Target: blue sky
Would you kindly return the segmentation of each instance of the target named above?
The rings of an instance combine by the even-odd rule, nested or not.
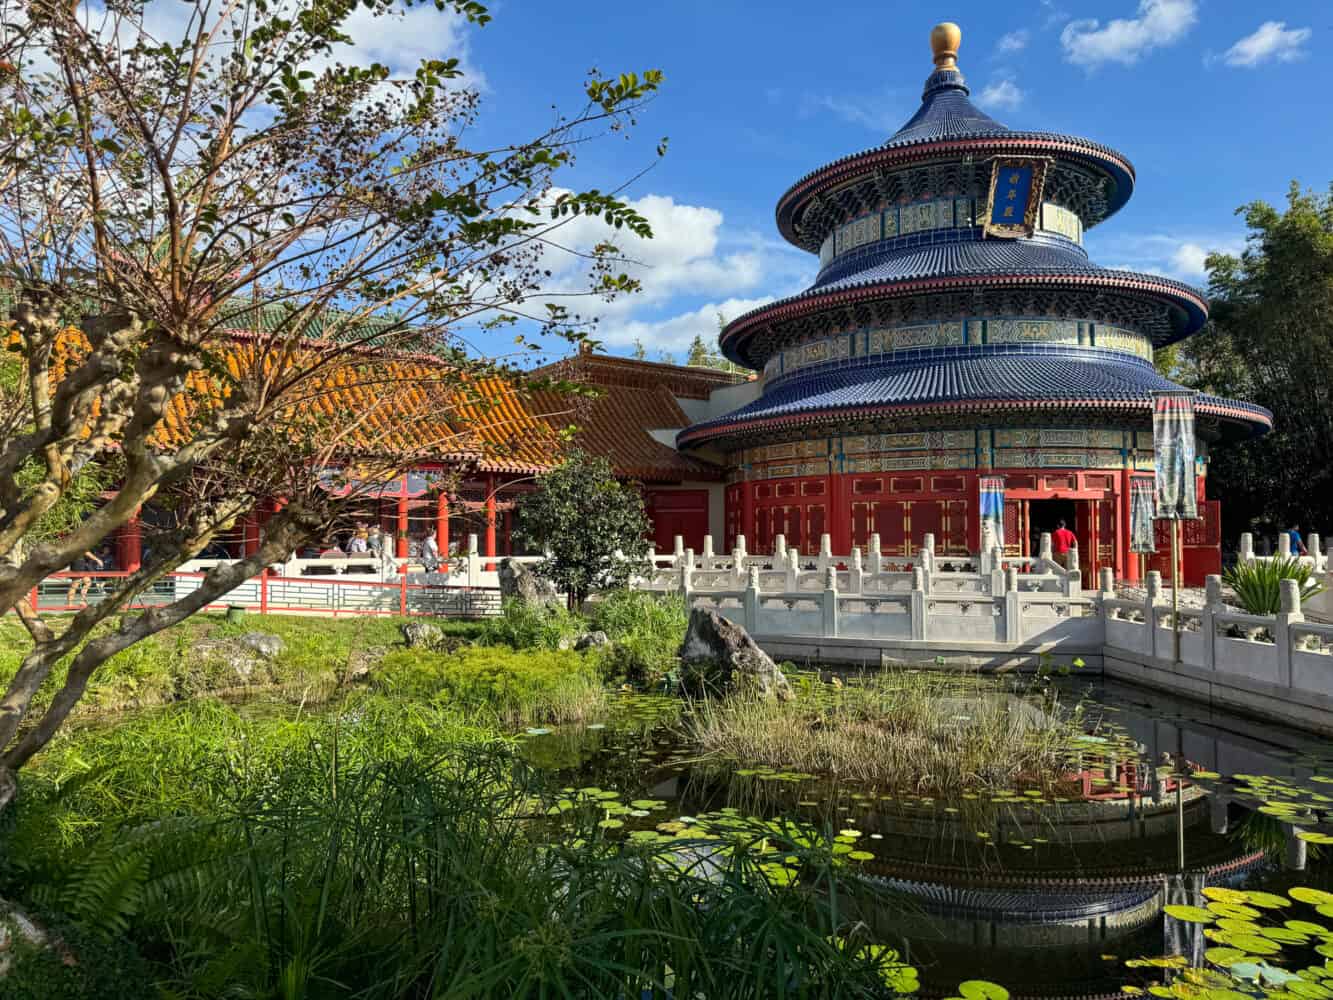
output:
[[[465,58],[484,94],[482,133],[494,138],[525,136],[549,123],[552,103],[573,109],[584,72],[593,65],[608,73],[656,66],[666,72],[666,88],[643,114],[634,139],[610,138],[583,151],[575,175],[579,186],[613,187],[653,161],[656,140],[669,136],[669,154],[628,192],[655,224],[657,240],[633,249],[646,293],[603,308],[599,336],[613,352],[628,352],[638,337],[654,357],[662,349],[680,354],[696,332],[712,337],[718,310],[731,317],[768,299],[800,291],[814,275],[813,258],[782,243],[773,224],[773,204],[790,183],[825,162],[880,143],[915,112],[930,64],[928,32],[937,20],[955,20],[965,32],[959,61],[978,105],[1011,127],[1069,132],[1108,144],[1129,156],[1138,170],[1138,189],[1129,206],[1087,238],[1092,257],[1103,265],[1156,271],[1202,285],[1204,251],[1240,249],[1245,230],[1233,210],[1256,197],[1280,202],[1292,178],[1319,189],[1333,181],[1333,71],[1321,54],[1333,24],[1333,4],[1311,0],[1011,0],[772,2],[676,0],[620,5],[573,0],[501,0],[492,4],[495,21],[481,30],[416,21],[409,47],[416,51],[438,45]]]

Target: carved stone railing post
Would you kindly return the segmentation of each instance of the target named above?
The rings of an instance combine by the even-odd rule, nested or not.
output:
[[[935,551],[935,536],[932,532],[924,534],[921,558],[923,566],[925,567],[928,575],[936,573],[934,549]]]
[[[1157,603],[1161,596],[1162,590],[1162,577],[1160,571],[1152,570],[1147,573],[1145,588],[1145,596],[1144,619],[1148,632],[1147,653],[1154,657],[1159,656],[1159,645],[1158,608]]]
[[[693,589],[693,576],[695,569],[695,561],[693,548],[684,550],[679,559],[681,591],[686,603],[687,609],[690,605]]]
[[[481,586],[481,563],[478,548],[478,534],[468,534],[467,571],[468,586],[473,588]]]
[[[876,532],[870,535],[867,544],[868,570],[872,575],[877,576],[883,571],[882,567],[883,563],[880,534]]]
[[[784,533],[778,533],[774,540],[774,556],[775,562],[782,562],[786,560],[788,551],[786,539]]]
[[[746,549],[746,539],[744,534],[739,534],[736,539],[735,546],[733,550],[733,559],[738,580],[742,581],[745,579],[746,565],[748,557]]]
[[[832,566],[836,568],[833,559],[830,533],[821,534],[818,567],[821,572],[826,570]]]
[[[912,589],[910,597],[911,625],[912,640],[926,640],[928,633],[928,623],[926,582],[927,576],[922,566],[915,566],[912,571]]]
[[[673,555],[678,566],[680,558],[684,555],[685,548],[683,536],[678,534],[674,536],[673,547]]]
[[[1241,533],[1240,539],[1238,556],[1239,562],[1250,562],[1255,560],[1254,541],[1253,534],[1249,532]]]
[[[753,635],[757,633],[759,622],[760,596],[760,583],[759,570],[757,566],[750,568],[743,600],[743,605],[746,631]]]
[[[864,571],[861,551],[859,547],[853,547],[849,569],[848,593],[860,595],[863,591],[863,575]]]
[[[1307,550],[1313,562],[1315,572],[1319,571],[1322,552],[1321,545],[1321,536],[1317,533],[1313,532],[1309,534],[1307,541]]]
[[[990,575],[990,592],[993,597],[1002,596],[1006,588],[1005,580],[1006,575],[1003,563],[1002,551],[998,546],[993,549],[991,558],[992,568]]]
[[[1216,655],[1217,633],[1215,615],[1226,611],[1222,593],[1222,577],[1218,574],[1207,575],[1205,581],[1205,602],[1201,617],[1201,628],[1203,643],[1203,666],[1210,670],[1216,670]]]
[[[786,550],[786,589],[790,594],[799,591],[800,567],[799,553],[795,548]]]
[[[1114,597],[1115,591],[1114,572],[1112,568],[1108,567],[1104,567],[1100,570],[1099,577],[1099,591],[1103,597]]]
[[[823,635],[830,638],[838,636],[839,630],[837,575],[836,567],[830,565],[825,571],[824,589],[822,602],[823,620]]]
[[[1052,540],[1050,532],[1042,532],[1039,538],[1039,559],[1048,564],[1054,562]]]
[[[1290,629],[1290,625],[1302,623],[1305,619],[1301,609],[1300,587],[1298,581],[1291,579],[1282,579],[1280,583],[1280,611],[1275,617],[1274,639],[1278,658],[1278,684],[1290,687],[1292,683],[1293,640]]]
[[[715,558],[713,538],[710,534],[705,534],[703,541],[702,559],[707,560],[711,560]],[[709,565],[704,568],[711,568]]]
[[[1280,559],[1289,559],[1292,554],[1291,543],[1292,541],[1290,535],[1284,531],[1278,535],[1278,541],[1277,554]]]
[[[1068,550],[1066,571],[1061,589],[1064,596],[1080,596],[1082,588],[1081,584],[1082,580],[1078,546],[1073,546]]]
[[[921,570],[923,578],[923,585],[926,593],[932,592],[933,558],[929,549],[924,547],[919,551],[916,569]],[[932,536],[927,535],[927,540]]]
[[[1022,596],[1019,586],[1017,567],[1011,566],[1006,572],[1003,598],[1004,630],[1005,640],[1010,643],[1022,642]]]

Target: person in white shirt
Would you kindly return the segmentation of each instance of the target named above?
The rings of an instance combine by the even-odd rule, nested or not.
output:
[[[435,572],[440,568],[441,559],[437,541],[433,533],[428,533],[423,537],[420,549],[422,562],[427,572]]]

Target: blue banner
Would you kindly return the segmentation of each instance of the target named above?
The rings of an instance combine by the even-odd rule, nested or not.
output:
[[[1001,165],[996,179],[992,202],[991,226],[1023,226],[1026,218],[1033,185],[1033,167],[1026,165]]]

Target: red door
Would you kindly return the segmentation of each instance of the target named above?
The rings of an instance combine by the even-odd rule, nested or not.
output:
[[[939,554],[947,540],[944,535],[943,509],[947,502],[930,500],[912,501],[910,508],[911,530],[911,553],[919,552],[925,545],[925,535],[929,533],[934,536],[934,552]]]
[[[900,501],[881,501],[874,506],[874,531],[880,534],[881,554],[885,556],[904,557],[908,555],[906,525],[906,504]]]
[[[693,548],[696,553],[702,552],[704,537],[708,532],[708,492],[704,490],[659,490],[649,492],[646,498],[646,504],[653,527],[653,541],[658,552],[673,552],[675,536],[680,535],[686,548]]]

